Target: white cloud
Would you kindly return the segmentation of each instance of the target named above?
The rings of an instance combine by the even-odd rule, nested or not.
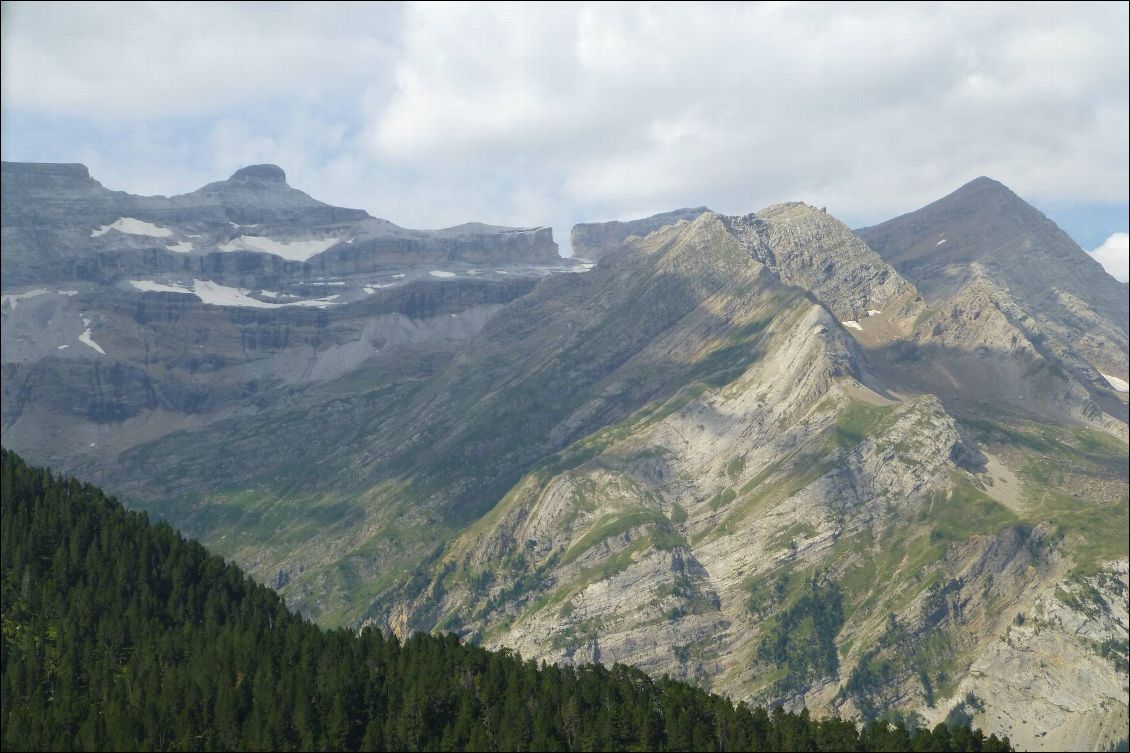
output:
[[[1125,201],[1127,179],[1126,8],[1094,6],[1079,14],[1060,8],[903,5],[698,5],[556,7],[547,13],[507,6],[410,7],[407,16],[393,99],[372,113],[372,146],[379,158],[431,164],[435,170],[482,170],[509,164],[519,155],[537,155],[536,169],[558,180],[564,198],[572,203],[684,205],[706,202],[725,211],[743,211],[792,197],[827,203],[843,215],[913,209],[982,173],[997,177],[1024,195]]]
[[[1111,235],[1102,245],[1090,252],[1093,256],[1104,268],[1108,273],[1120,282],[1130,282],[1130,234],[1122,231]]]
[[[294,98],[311,89],[356,88],[358,81],[370,81],[390,63],[390,38],[400,11],[396,5],[342,3],[184,3],[150,2],[102,3],[15,3],[4,3],[2,52],[4,105],[36,109],[43,112],[111,120],[184,117],[255,105],[273,98]]]

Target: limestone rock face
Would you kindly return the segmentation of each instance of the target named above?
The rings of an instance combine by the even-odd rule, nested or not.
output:
[[[960,414],[974,413],[990,402],[999,410],[1004,405],[1019,413],[1044,415],[1059,421],[1083,422],[1125,438],[1126,407],[1095,367],[1053,337],[1004,290],[985,275],[977,274],[957,293],[923,317],[914,339],[890,349],[893,359],[884,366],[886,371],[898,371],[903,382],[939,395]]]
[[[1012,621],[982,646],[954,697],[994,698],[994,703],[973,714],[974,724],[1006,733],[1018,749],[1106,748],[1126,736],[1128,706],[1125,637],[1127,633],[1127,560],[1119,560],[1090,577],[1071,578],[1033,590],[1025,604],[1018,605]]]
[[[870,343],[908,334],[925,305],[915,288],[853,234],[848,227],[825,212],[800,202],[772,206],[754,214],[726,220],[732,232],[740,238],[751,254],[779,274],[782,282],[809,290],[843,322],[852,322],[861,339]]]

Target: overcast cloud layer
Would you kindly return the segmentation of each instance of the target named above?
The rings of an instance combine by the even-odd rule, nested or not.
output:
[[[720,212],[742,213],[794,198],[822,206],[854,226],[874,223],[932,201],[980,174],[997,178],[1066,225],[1079,216],[1075,236],[1088,249],[1128,227],[1128,4],[856,5],[844,4],[518,6],[182,4],[3,4],[3,157],[10,160],[81,161],[108,187],[142,193],[184,193],[249,163],[275,162],[287,170],[290,183],[325,201],[360,208],[406,226],[437,227],[468,221],[553,226],[560,242],[573,222],[640,216],[681,206],[708,205]]]

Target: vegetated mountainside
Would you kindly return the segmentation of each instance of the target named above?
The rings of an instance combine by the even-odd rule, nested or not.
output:
[[[825,213],[800,205],[782,205],[742,219],[707,214],[608,251],[594,273],[636,257],[686,258],[727,272],[727,283],[652,347],[697,366],[677,393],[603,426],[534,468],[432,565],[433,578],[404,612],[393,609],[389,623],[400,630],[461,629],[483,641],[559,661],[620,661],[699,682],[734,697],[815,707],[868,718],[897,709],[930,718],[965,713],[1031,747],[1101,747],[1118,738],[1126,723],[1127,449],[1115,417],[1063,411],[1073,397],[1016,408],[1008,401],[956,419],[946,406],[976,391],[975,367],[988,371],[1024,364],[1012,377],[1035,395],[1054,379],[1055,354],[1031,353],[1019,337],[1004,355],[975,347],[977,332],[958,332],[949,346],[968,360],[969,373],[940,399],[915,388],[918,370],[955,368],[927,346],[945,335],[911,285]],[[890,353],[915,348],[916,371],[890,369]],[[995,306],[982,302],[976,322],[992,321]]]
[[[626,666],[546,667],[507,651],[494,653],[445,637],[416,636],[404,643],[373,629],[324,631],[288,611],[279,597],[164,524],[151,528],[143,514],[129,513],[94,487],[26,466],[17,456],[2,449],[0,602],[3,607],[0,711],[3,749],[416,750],[1010,750],[1008,742],[959,726],[914,731],[878,722],[863,728],[835,719],[813,721],[806,713],[764,712],[664,678],[657,682]]]
[[[1126,724],[1127,451],[1124,401],[1083,374],[1000,283],[982,274],[944,300],[927,297],[833,216],[795,202],[737,218],[703,212],[588,231],[601,246],[591,272],[545,276],[490,312],[462,341],[395,350],[312,383],[277,391],[248,414],[232,414],[118,447],[111,463],[86,460],[108,487],[186,529],[280,590],[291,605],[329,625],[377,624],[399,632],[457,630],[489,646],[516,646],[526,655],[566,662],[625,661],[744,699],[856,716],[969,717],[1030,747],[1101,747],[1121,736]],[[462,310],[441,309],[437,321],[463,317]]]
[[[663,253],[631,255],[608,260],[601,272],[548,278],[529,294],[499,311],[465,349],[432,376],[391,386],[353,379],[353,384],[326,385],[319,408],[285,410],[309,432],[277,449],[282,415],[265,413],[234,434],[239,444],[213,441],[212,430],[177,434],[125,454],[119,467],[119,483],[134,496],[174,500],[161,510],[208,535],[243,528],[222,515],[241,516],[259,528],[247,535],[248,545],[229,539],[218,544],[244,562],[257,562],[257,572],[292,581],[284,593],[314,614],[331,611],[352,622],[378,613],[399,598],[389,587],[406,581],[418,561],[436,556],[438,547],[490,509],[530,468],[599,428],[624,419],[648,403],[674,396],[702,366],[677,333],[691,321],[704,338],[725,338],[729,317],[716,294],[744,274],[750,299],[773,281],[753,274],[746,254],[715,221],[704,221],[691,239]],[[740,340],[715,358],[734,370],[753,355],[742,353]],[[776,287],[780,296],[760,301],[766,312],[803,292]],[[295,542],[297,523],[321,526]],[[231,499],[256,480],[269,488]],[[239,464],[238,457],[258,457],[255,469]],[[717,248],[708,258],[699,254],[702,248]],[[371,604],[378,594],[384,607]]]

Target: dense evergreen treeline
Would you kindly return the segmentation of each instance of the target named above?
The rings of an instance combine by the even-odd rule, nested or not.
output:
[[[587,750],[1009,750],[1008,743],[962,728],[939,727],[910,734],[901,727],[873,722],[862,729],[841,720],[814,721],[807,715],[753,710],[675,681],[652,679],[632,668],[538,666],[508,652],[491,652],[444,637],[418,636],[403,642],[374,631],[323,630],[290,613],[278,596],[162,523],[151,527],[143,514],[128,512],[94,487],[26,466],[15,454],[2,451],[2,745],[10,749]]]

